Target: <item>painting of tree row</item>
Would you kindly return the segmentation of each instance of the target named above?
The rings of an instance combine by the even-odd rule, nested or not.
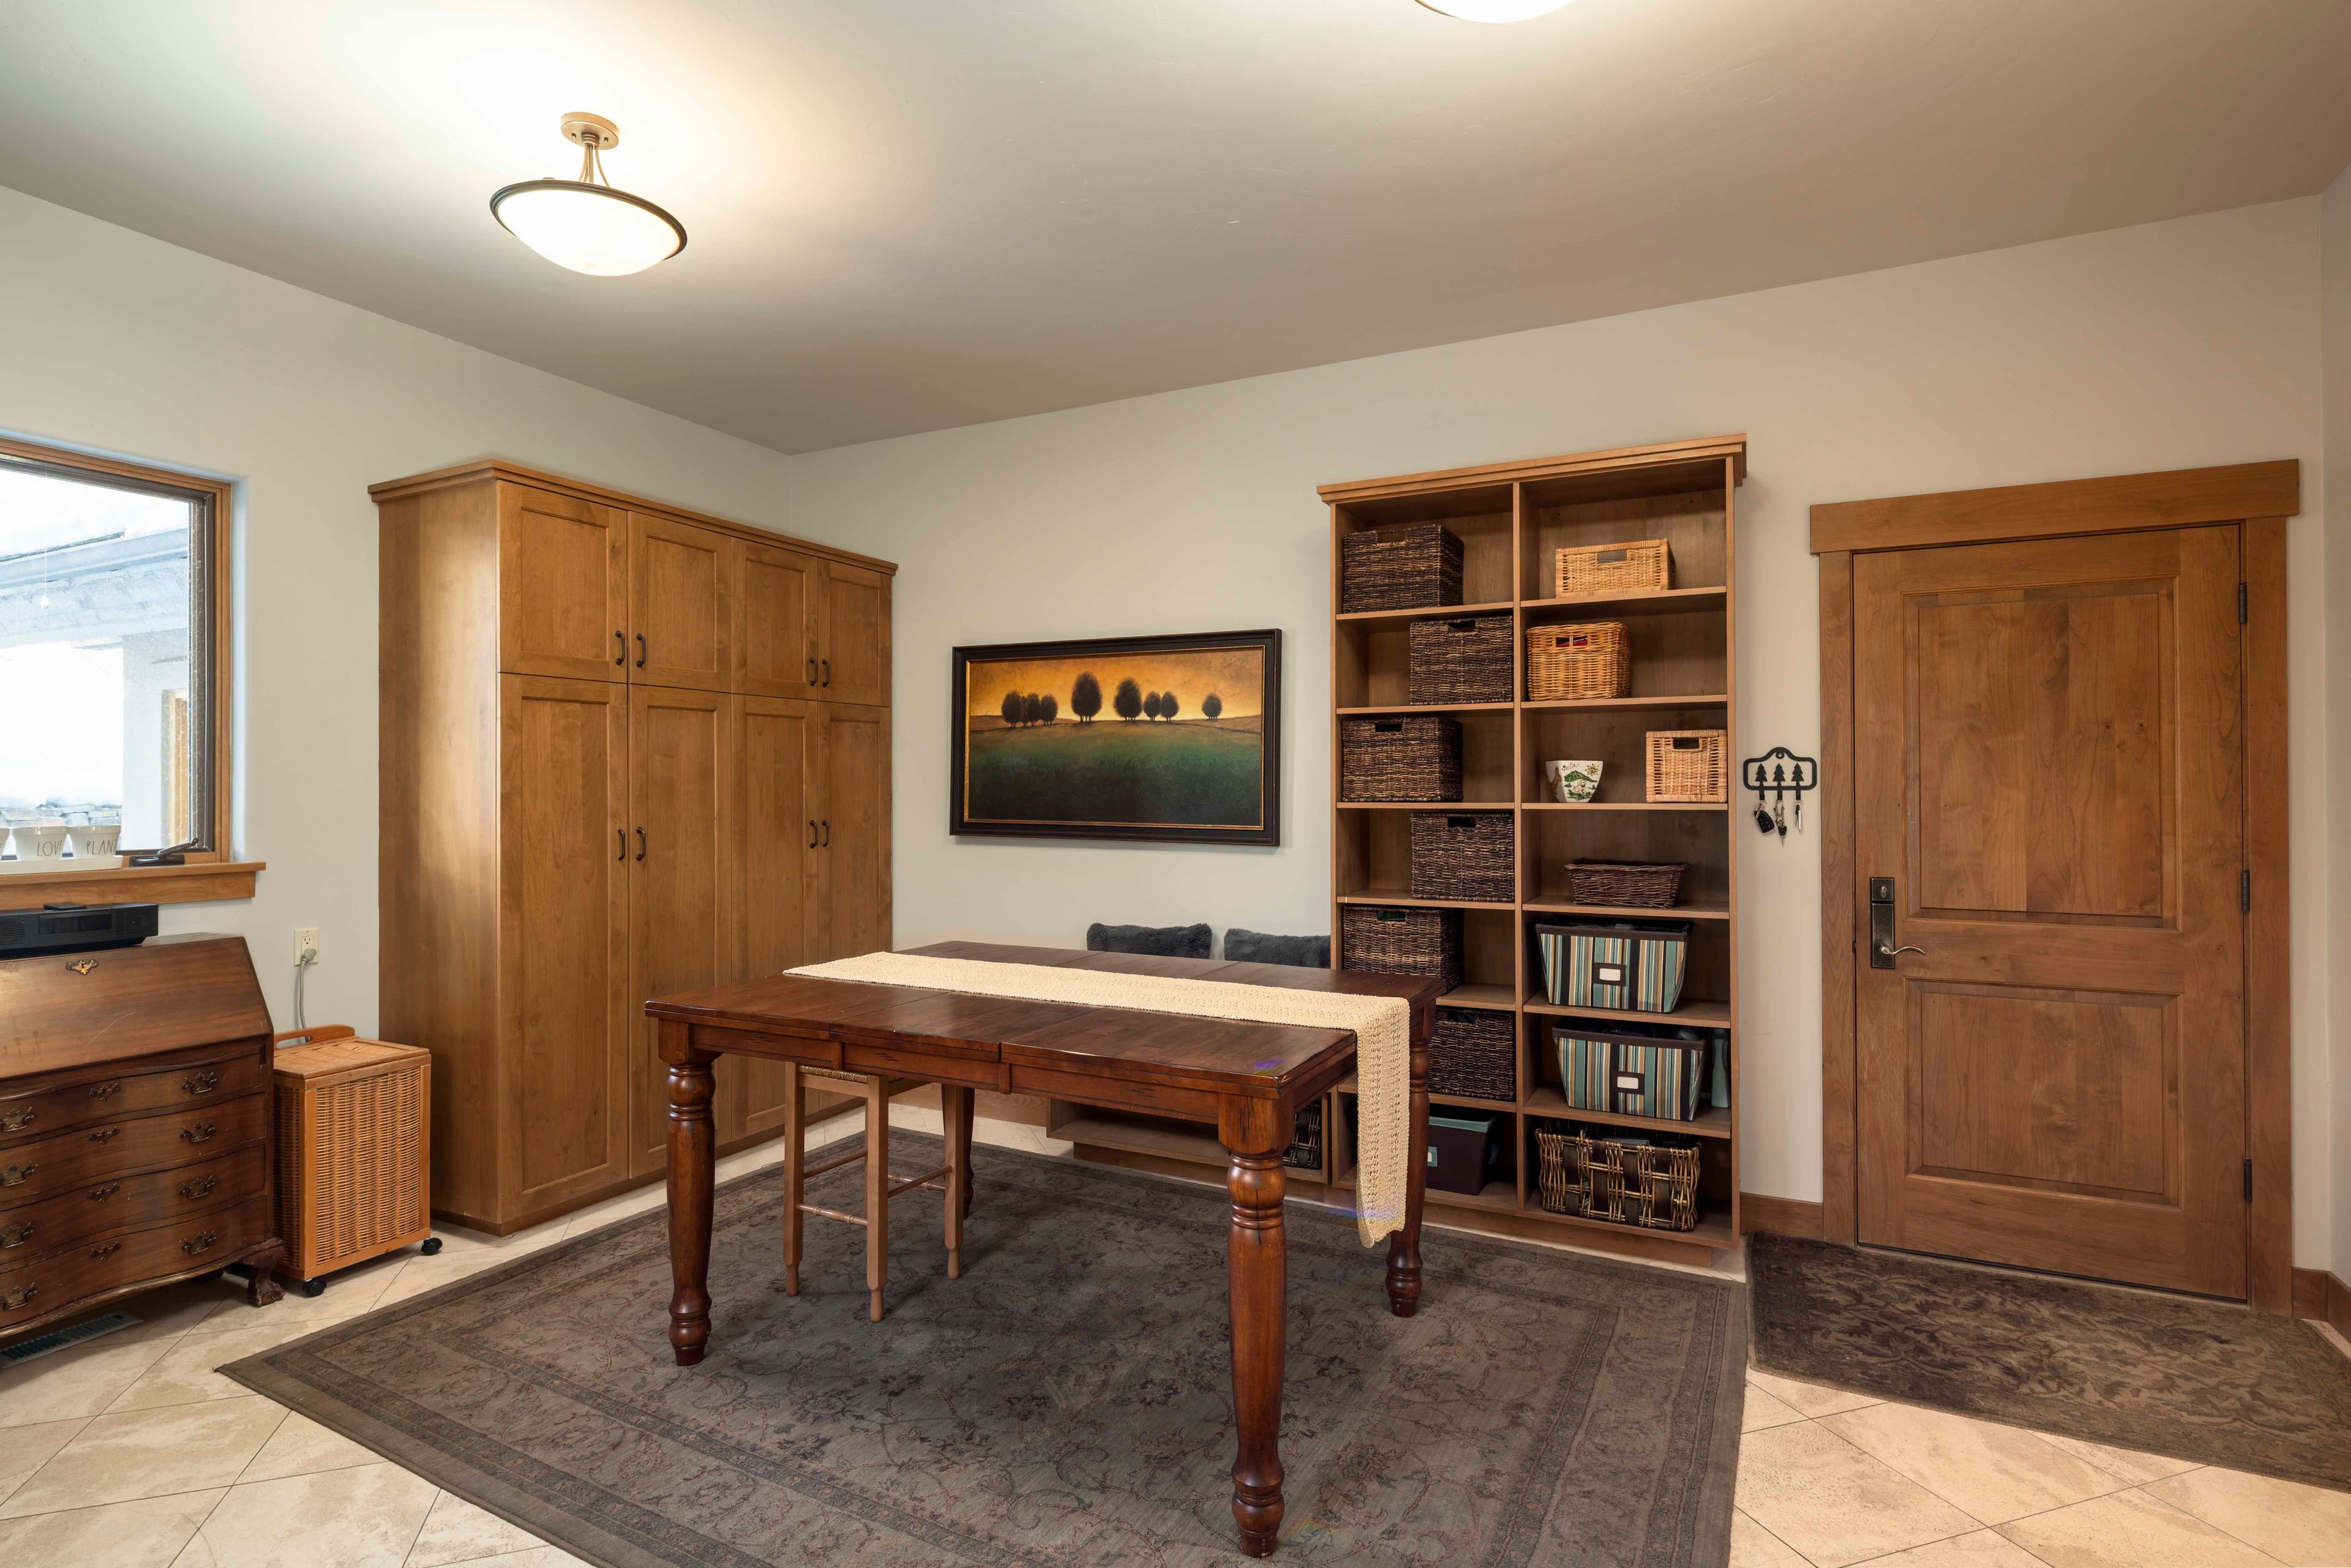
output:
[[[1204,636],[1004,645],[956,650],[956,745],[953,832],[1278,842],[1279,632]]]

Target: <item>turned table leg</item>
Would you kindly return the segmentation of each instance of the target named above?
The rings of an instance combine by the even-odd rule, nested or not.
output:
[[[1393,1314],[1403,1318],[1415,1315],[1422,1291],[1423,1276],[1420,1235],[1425,1200],[1428,1103],[1426,1082],[1427,1049],[1426,1039],[1415,1040],[1410,1051],[1409,1133],[1406,1205],[1403,1226],[1390,1236],[1385,1287]]]
[[[1230,1156],[1228,1182],[1230,1205],[1228,1255],[1232,1385],[1238,1433],[1232,1509],[1245,1554],[1263,1558],[1274,1551],[1284,1510],[1279,1443],[1286,1353],[1286,1242],[1283,1211],[1286,1180],[1281,1151],[1289,1139],[1275,1133],[1270,1102],[1228,1103],[1219,1132]]]
[[[712,1105],[716,1053],[690,1045],[686,1024],[664,1019],[658,1025],[659,1054],[668,1067],[669,1133],[667,1184],[669,1235],[674,1285],[668,1334],[678,1365],[693,1365],[702,1361],[710,1330],[710,1298],[707,1283],[712,1227],[715,1155]]]

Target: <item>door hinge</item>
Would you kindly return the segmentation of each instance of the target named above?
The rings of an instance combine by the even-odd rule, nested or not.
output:
[[[2241,913],[2250,914],[2252,902],[2251,873],[2249,869],[2241,869]]]
[[[2253,1161],[2248,1157],[2243,1164],[2243,1200],[2250,1204],[2253,1198]]]
[[[2245,582],[2241,581],[2238,586],[2237,592],[2239,621],[2241,625],[2249,623],[2249,589]]]

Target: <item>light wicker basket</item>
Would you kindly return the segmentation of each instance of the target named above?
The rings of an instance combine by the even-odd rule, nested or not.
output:
[[[1646,737],[1646,800],[1651,802],[1679,803],[1722,803],[1728,800],[1727,731],[1719,730],[1648,731]]]
[[[1627,631],[1624,623],[1605,622],[1539,626],[1527,632],[1526,685],[1528,701],[1622,697],[1628,694],[1631,661]]]
[[[1613,593],[1668,589],[1671,585],[1670,547],[1665,539],[1641,539],[1598,546],[1562,548],[1555,553],[1555,594],[1561,598],[1589,597]]]
[[[429,1238],[430,1052],[419,1048],[358,1038],[348,1026],[326,1026],[279,1037],[308,1043],[280,1045],[275,1058],[279,1231],[291,1251],[286,1271],[305,1281]]]

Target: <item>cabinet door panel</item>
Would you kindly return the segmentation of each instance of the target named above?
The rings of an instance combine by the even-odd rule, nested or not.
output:
[[[766,545],[747,543],[743,548],[740,689],[747,695],[797,699],[817,695],[819,608],[822,593],[821,570],[814,558]]]
[[[626,934],[628,883],[622,832],[627,805],[629,739],[626,688],[603,683],[507,675],[500,678],[501,770],[499,1019],[496,1090],[502,1107],[502,1207],[507,1214],[540,1207],[623,1179],[630,1170]]]
[[[632,640],[628,677],[635,684],[723,691],[734,685],[734,627],[741,567],[740,542],[728,535],[633,512],[630,515],[632,590]]]
[[[890,716],[887,708],[821,706],[820,742],[821,791],[819,802],[819,848],[812,853],[812,906],[822,912],[822,928],[811,936],[821,947],[813,958],[849,956],[888,948],[892,939],[890,830],[891,820]]]
[[[808,887],[809,860],[815,851],[817,723],[810,704],[752,696],[743,699],[739,753],[741,776],[740,901],[745,956],[742,978],[770,975],[814,960],[813,932],[821,920]],[[743,1057],[743,1122],[737,1133],[759,1133],[783,1125],[785,1071],[780,1063]]]
[[[622,638],[628,617],[627,587],[628,535],[625,514],[569,497],[503,482],[497,487],[499,512],[499,667],[506,673],[612,682],[625,681]]]
[[[635,1174],[642,1176],[664,1169],[667,1118],[666,1070],[657,1059],[653,1023],[642,1013],[648,998],[705,988],[728,980],[737,966],[732,869],[735,858],[733,737],[737,699],[706,692],[639,686],[630,691],[632,770],[629,875],[630,1026],[635,1044]]]
[[[891,673],[890,621],[890,578],[885,574],[830,560],[824,565],[823,624],[820,637],[819,695],[831,703],[885,706],[890,702]]]

